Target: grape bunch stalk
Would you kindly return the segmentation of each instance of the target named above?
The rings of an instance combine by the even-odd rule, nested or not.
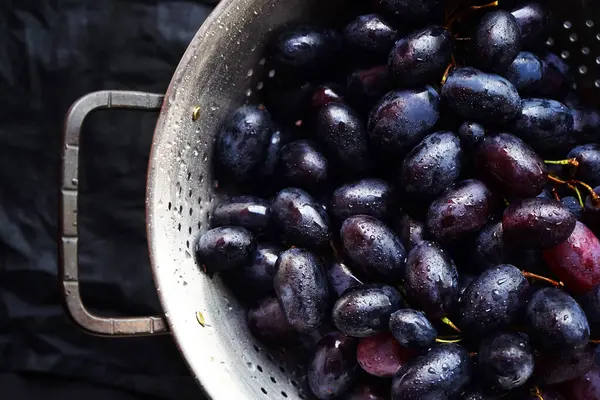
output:
[[[306,383],[316,399],[384,400],[457,399],[600,400],[600,369],[594,361],[600,336],[600,113],[576,95],[569,65],[543,47],[552,16],[542,3],[509,1],[375,0],[371,2],[349,2],[329,24],[291,24],[275,32],[267,48],[263,94],[259,104],[247,104],[230,112],[215,139],[213,172],[224,200],[212,211],[212,228],[195,241],[195,258],[206,274],[217,274],[248,307],[248,331],[267,346],[300,347],[308,356]]]

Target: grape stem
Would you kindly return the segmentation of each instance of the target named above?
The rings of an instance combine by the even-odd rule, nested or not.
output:
[[[589,343],[596,344],[600,344],[600,340],[594,340],[590,339],[589,342]]]
[[[585,183],[581,181],[571,181],[578,184],[582,186],[587,190],[588,190],[592,200],[593,205],[597,207],[600,207],[600,195],[597,194],[592,187]]]
[[[499,5],[499,1],[497,0],[496,1],[489,3],[481,5],[473,5],[469,7],[474,10],[479,9],[493,7],[495,7]]]
[[[537,397],[538,400],[544,400],[542,396],[542,394],[540,388],[537,386],[535,386],[531,388],[530,392],[533,396]]]
[[[440,321],[455,330],[456,332],[461,333],[463,332],[447,317],[443,317]]]
[[[579,181],[565,181],[551,175],[548,175],[548,179],[553,182],[559,184],[563,184],[567,186],[576,193],[578,200],[579,204],[583,209],[584,207],[583,199],[579,190],[573,183],[583,183]],[[598,197],[596,193],[594,191],[594,196],[595,194],[597,198]],[[595,201],[593,196],[592,194],[593,201]]]
[[[452,339],[443,339],[438,337],[434,340],[438,343],[458,343],[462,341],[463,340],[462,338]]]
[[[556,189],[556,187],[553,187],[551,191],[552,193],[552,194],[557,201],[560,201],[561,200],[559,195]]]
[[[545,165],[546,164],[559,165],[570,165],[575,167],[579,167],[579,162],[574,158],[569,158],[571,159],[557,160],[544,160]]]
[[[455,66],[454,61],[451,61],[451,62],[446,68],[443,74],[441,81],[441,82],[442,87],[445,83],[449,74],[450,70]]]
[[[556,287],[564,287],[564,283],[559,281],[556,281],[546,277],[542,276],[529,272],[523,270],[522,273],[525,278],[534,279],[544,281],[551,284]]]

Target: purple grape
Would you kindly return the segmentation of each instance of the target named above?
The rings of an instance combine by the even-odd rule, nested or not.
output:
[[[540,47],[547,38],[547,32],[550,21],[550,17],[548,12],[540,3],[533,2],[529,3],[525,3],[512,10],[511,13],[515,18],[520,29],[522,46],[529,49],[533,48]]]
[[[397,84],[404,86],[421,86],[432,82],[439,81],[452,58],[452,34],[442,26],[429,26],[412,33],[396,42],[389,56],[390,75]]]
[[[336,161],[342,169],[351,172],[364,172],[369,166],[369,160],[368,137],[363,123],[357,113],[345,104],[337,103],[330,103],[321,108],[316,118],[315,129],[316,139],[324,144],[331,156],[331,159]]]
[[[389,327],[392,334],[399,344],[407,348],[418,350],[419,349],[425,349],[429,348],[433,345],[438,334],[436,330],[423,312],[411,309],[401,309],[391,314],[389,322]]]
[[[345,184],[337,188],[333,193],[330,203],[329,211],[337,220],[342,221],[351,216],[361,214],[371,216],[378,219],[385,220],[391,215],[394,210],[395,203],[394,202],[395,198],[392,187],[389,183],[381,179],[375,178],[367,178]]]
[[[361,70],[357,70],[350,74],[347,80],[346,90],[349,104],[364,115],[368,115],[369,110],[392,88],[388,65],[383,65]]]
[[[206,272],[211,273],[242,268],[251,262],[254,253],[256,248],[256,243],[251,233],[244,228],[240,227],[225,226],[215,228],[208,231],[201,236],[198,241],[195,248],[195,253],[199,264],[203,267]]]
[[[465,388],[471,379],[473,367],[472,362],[466,349],[456,344],[442,344],[433,347],[426,354],[414,359],[402,367],[392,382],[392,400],[441,399],[449,399],[457,397]]]
[[[459,299],[458,306],[457,318],[456,322],[466,335],[476,337],[500,330],[515,322],[527,297],[529,285],[519,269],[514,266],[505,264],[490,268],[481,273],[466,289]]]
[[[317,249],[328,247],[330,238],[329,223],[326,211],[316,200],[303,190],[296,188],[287,188],[280,191],[276,196],[271,205],[271,214],[274,222],[281,232],[286,240],[290,244]]]
[[[483,124],[499,124],[508,123],[518,115],[522,108],[522,102],[516,88],[506,79],[498,75],[486,73],[471,67],[461,67],[451,70],[441,90],[441,98],[452,110],[465,120],[479,122]]]
[[[600,144],[593,143],[595,144],[588,144],[575,147],[568,153],[567,158],[575,158],[579,164],[575,170],[575,178],[584,182],[593,187],[600,186]]]
[[[499,73],[506,71],[517,55],[521,46],[521,32],[516,19],[512,14],[504,10],[494,10],[486,14],[479,23],[476,29],[474,37],[474,55],[473,60],[477,66],[484,70],[492,72]]]
[[[226,119],[224,124],[218,133],[215,145],[215,160],[219,174],[227,179],[239,182],[248,182],[256,178],[256,172],[265,158],[273,129],[273,125],[269,113],[254,106],[244,106],[233,111]]]
[[[309,386],[313,394],[320,400],[325,400],[334,399],[345,394],[351,387],[357,376],[359,368],[356,359],[357,340],[338,332],[334,332],[326,335],[318,342],[316,350],[308,369],[308,380]]]
[[[497,209],[497,201],[493,194],[482,182],[475,180],[466,180],[455,185],[437,199],[432,202],[429,208],[427,218],[427,226],[429,230],[438,241],[445,242],[455,240],[477,231],[487,224],[492,214]]]
[[[277,343],[286,342],[293,338],[294,331],[288,323],[285,317],[280,305],[275,297],[268,297],[261,300],[256,307],[248,309],[248,326],[250,331],[254,337],[267,343]]]
[[[527,52],[520,52],[504,73],[504,75],[516,88],[522,96],[526,95],[530,96],[535,94],[542,80],[543,66],[542,61],[535,54]]]
[[[407,258],[404,278],[405,288],[410,304],[422,310],[432,318],[439,318],[449,313],[458,297],[458,273],[452,259],[436,243],[424,241],[412,249]]]
[[[527,336],[523,334],[501,333],[496,333],[483,341],[480,345],[477,357],[477,361],[478,371],[485,381],[495,390],[510,390],[525,384],[532,375],[534,371],[534,359],[533,350],[530,346],[527,340]]]
[[[378,15],[374,14],[368,14],[359,16],[348,24],[344,29],[343,34],[346,46],[352,58],[359,62],[367,58],[371,63],[374,59],[381,62],[385,61],[387,56],[398,37],[398,32]]]
[[[380,221],[367,215],[358,215],[349,217],[345,220],[340,231],[342,246],[345,254],[352,263],[369,277],[394,281],[399,279],[403,276],[406,258],[406,252],[400,240],[393,231]]]
[[[321,186],[328,179],[329,163],[326,157],[320,152],[312,142],[304,140],[300,140],[285,145],[280,151],[279,156],[280,158],[278,171],[280,176],[285,184],[292,186],[310,189]]]
[[[215,208],[212,214],[212,224],[215,226],[239,226],[247,229],[256,234],[267,233],[270,229],[270,205],[266,200],[253,196],[240,196],[238,197],[233,197],[222,202]]]
[[[564,242],[571,234],[575,228],[576,220],[573,214],[560,203],[556,201],[542,198],[531,198],[512,202],[505,210],[502,219],[504,237],[509,241],[523,248],[549,248]]]
[[[407,152],[428,134],[439,119],[439,95],[430,85],[422,89],[392,91],[385,95],[371,111],[368,122],[368,131],[372,142],[381,149],[388,152],[396,152],[400,153]]]
[[[276,264],[276,272],[273,283],[276,294],[285,316],[291,327],[300,332],[308,332],[317,328],[325,319],[326,313],[329,308],[329,299],[327,275],[321,262],[317,256],[306,250],[298,248],[292,248],[281,253]]]
[[[459,138],[451,132],[437,132],[427,136],[411,150],[404,160],[400,177],[400,184],[408,195],[416,196],[422,198],[433,198],[442,193],[458,179],[462,170],[462,151]]]
[[[337,295],[339,297],[343,295],[347,290],[358,287],[362,286],[363,284],[352,272],[346,265],[342,263],[336,262],[331,265],[328,271],[328,277],[330,286]]]
[[[401,307],[398,300],[402,298],[397,290],[388,286],[366,286],[357,288],[345,292],[335,303],[332,316],[335,326],[342,332],[348,335],[356,337],[368,337],[384,331],[388,329],[390,315]]]

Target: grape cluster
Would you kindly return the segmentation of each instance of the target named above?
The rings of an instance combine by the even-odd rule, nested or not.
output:
[[[229,194],[212,213],[213,228],[198,238],[194,255],[206,274],[219,273],[235,293],[248,304],[248,328],[255,337],[269,345],[287,346],[299,342],[312,353],[306,380],[315,398],[362,400],[475,399],[600,400],[600,368],[594,364],[600,332],[600,113],[578,100],[569,68],[559,57],[542,49],[551,16],[539,3],[485,4],[432,0],[375,0],[369,6],[352,1],[332,26],[292,25],[275,32],[268,49],[266,71],[270,71],[261,104],[241,106],[229,115],[216,137],[213,171],[222,190]]]

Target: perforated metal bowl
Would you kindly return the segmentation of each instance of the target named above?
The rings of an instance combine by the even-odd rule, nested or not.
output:
[[[181,61],[165,96],[145,93],[112,91],[91,93],[75,103],[67,115],[63,164],[61,264],[63,284],[67,309],[74,321],[92,334],[119,336],[171,333],[194,374],[208,396],[214,400],[273,399],[302,399],[308,396],[303,390],[305,364],[284,348],[271,352],[252,337],[246,327],[244,309],[218,278],[210,279],[199,270],[192,256],[193,240],[207,228],[210,212],[219,197],[214,185],[210,167],[215,133],[228,112],[259,94],[264,82],[274,72],[265,71],[265,61],[262,57],[264,44],[271,30],[285,23],[317,15],[323,17],[333,11],[340,0],[223,0],[199,30]],[[145,318],[101,318],[90,313],[81,302],[77,266],[77,175],[80,127],[87,114],[95,109],[113,107],[153,110],[161,109],[152,146],[147,187],[147,224],[152,267],[165,315]],[[572,64],[579,89],[585,98],[594,103],[600,89],[600,20],[595,2],[575,3],[562,1],[553,6],[557,19],[547,46]],[[205,321],[198,323],[197,311]]]

